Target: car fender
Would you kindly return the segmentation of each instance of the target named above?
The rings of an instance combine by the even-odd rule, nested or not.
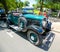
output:
[[[41,27],[35,25],[31,25],[27,27],[28,32],[30,30],[34,31],[39,34],[43,34],[44,33],[44,29]]]

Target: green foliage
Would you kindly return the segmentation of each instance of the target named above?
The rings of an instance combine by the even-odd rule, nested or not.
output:
[[[37,5],[35,4],[31,5],[35,8],[37,8]]]
[[[17,1],[18,0],[0,0],[0,7],[3,7],[5,9],[6,13],[10,10],[15,10],[17,8],[22,8],[24,6],[28,6],[29,5],[29,1],[27,1],[23,2],[25,3],[21,2],[21,0]]]
[[[11,10],[16,9],[16,4],[15,0],[6,0],[6,4],[8,8],[8,10]]]
[[[48,3],[44,5],[46,7],[51,9],[55,9],[59,10],[60,8],[60,2],[55,3],[51,2],[48,2]]]
[[[43,11],[42,7],[43,9],[43,4],[44,0],[34,0],[37,1],[37,8],[40,8],[40,11]]]
[[[0,0],[1,7],[2,6],[5,10],[7,14],[8,10],[12,10],[16,8],[16,4],[15,0]]]
[[[16,6],[19,8],[22,8],[23,6],[23,2],[19,1],[21,2],[16,2]]]
[[[34,1],[37,1],[36,7],[37,5],[38,9],[40,5],[40,8],[44,8],[43,7],[47,8],[60,10],[60,0],[36,0]],[[43,3],[42,4],[42,2],[43,2]]]
[[[30,2],[29,1],[25,1],[24,4],[24,6],[29,6]]]
[[[54,3],[60,2],[60,0],[52,0],[53,4]]]
[[[3,6],[0,2],[0,7],[4,8],[3,7]]]

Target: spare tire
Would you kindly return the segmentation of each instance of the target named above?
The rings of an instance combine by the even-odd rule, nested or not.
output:
[[[24,17],[20,17],[18,20],[18,25],[22,32],[26,32],[27,29],[26,28],[27,21]]]

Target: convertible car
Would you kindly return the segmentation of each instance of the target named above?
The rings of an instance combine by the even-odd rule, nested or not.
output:
[[[39,45],[42,44],[43,38],[42,40],[42,36],[45,36],[45,33],[49,32],[51,29],[51,22],[47,21],[49,20],[47,19],[42,15],[35,15],[32,10],[33,9],[28,8],[24,8],[23,10],[22,8],[22,13],[18,12],[10,12],[12,13],[8,14],[7,19],[7,27],[10,28],[10,27],[16,30],[16,31],[23,32],[27,32],[27,37],[30,42],[35,45]]]

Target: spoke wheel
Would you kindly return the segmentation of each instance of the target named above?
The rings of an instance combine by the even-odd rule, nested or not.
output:
[[[39,45],[42,44],[42,37],[40,35],[33,31],[28,31],[27,34],[28,39],[31,43],[35,45]]]

